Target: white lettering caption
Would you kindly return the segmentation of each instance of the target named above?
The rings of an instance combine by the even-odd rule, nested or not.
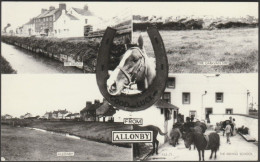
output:
[[[141,118],[124,118],[124,124],[128,124],[141,125],[143,124],[143,119]]]
[[[83,62],[64,62],[64,66],[83,66]]]

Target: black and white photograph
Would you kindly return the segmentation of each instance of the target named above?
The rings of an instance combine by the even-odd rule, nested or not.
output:
[[[158,2],[115,1],[111,2],[91,1],[1,1],[1,143],[1,161],[258,161],[258,138],[259,58],[259,5],[258,1],[246,2]]]
[[[133,9],[133,39],[137,39],[141,33],[145,41],[145,46],[148,56],[153,56],[153,49],[150,43],[147,35],[145,31],[148,26],[156,26],[160,33],[164,42],[168,59],[169,71],[175,73],[251,73],[258,72],[258,3],[254,2],[198,2],[194,3],[190,2],[179,2],[173,3],[161,2],[143,2],[136,5]]]
[[[52,73],[94,73],[97,54],[100,42],[106,28],[111,27],[117,30],[117,35],[113,47],[111,51],[114,56],[124,52],[124,42],[125,38],[131,39],[132,17],[131,11],[127,7],[127,3],[85,2],[2,2],[2,35],[1,40],[3,67],[3,73],[33,74]],[[115,9],[116,6],[120,6],[120,8]]]
[[[2,90],[6,95],[2,95],[1,110],[2,115],[1,120],[1,161],[95,161],[132,161],[132,153],[131,144],[127,143],[123,143],[113,144],[111,138],[111,131],[122,130],[131,130],[131,126],[122,124],[116,119],[117,109],[112,106],[103,98],[98,89],[94,74],[82,75],[73,74],[69,75],[59,74],[48,75],[44,74],[40,75],[17,74],[15,75],[2,75]]]

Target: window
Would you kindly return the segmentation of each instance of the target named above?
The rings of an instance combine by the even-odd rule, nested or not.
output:
[[[226,114],[233,114],[233,109],[232,108],[228,108],[227,110],[226,108]]]
[[[171,103],[171,93],[169,92],[164,92],[162,98],[163,100],[169,103]]]
[[[163,114],[164,113],[162,107],[161,110],[161,114]]]
[[[190,104],[190,93],[185,92],[185,93],[182,94],[183,105],[184,104]]]
[[[168,88],[175,88],[175,77],[171,77],[173,78],[168,78],[167,85]]]
[[[85,24],[87,24],[88,23],[88,19],[85,19]]]
[[[223,103],[223,93],[218,92],[217,94],[216,92],[216,102],[221,103]]]

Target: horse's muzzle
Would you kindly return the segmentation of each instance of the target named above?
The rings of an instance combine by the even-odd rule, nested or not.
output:
[[[116,95],[120,95],[121,93],[120,89],[119,91],[118,89],[115,81],[113,82],[109,82],[111,83],[107,82],[107,90],[109,94],[115,96]]]

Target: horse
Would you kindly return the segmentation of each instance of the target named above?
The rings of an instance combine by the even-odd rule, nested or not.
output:
[[[121,56],[119,65],[111,72],[109,73],[109,77],[107,81],[107,89],[109,94],[112,95],[116,96],[117,95],[121,95],[124,89],[131,89],[131,86],[135,84],[137,85],[137,90],[142,92],[148,88],[152,83],[155,78],[156,74],[156,66],[154,58],[148,57],[145,51],[143,37],[140,35],[138,39],[138,42],[136,47],[132,47],[126,50],[126,52]]]
[[[173,148],[174,146],[175,148],[176,144],[180,144],[178,142],[178,140],[182,135],[179,128],[173,128],[170,133],[170,142],[169,142],[172,146],[173,144]]]
[[[152,140],[153,147],[152,154],[156,153],[157,154],[158,154],[158,150],[159,140],[158,142],[157,138],[158,132],[161,135],[165,136],[166,134],[167,136],[167,132],[165,133],[162,132],[161,129],[155,126],[151,125],[146,126],[142,126],[142,127],[137,125],[133,125],[133,130],[138,131],[152,131],[153,133],[153,142]],[[139,148],[137,147],[136,148],[139,155],[140,153]]]
[[[184,140],[185,146],[187,148],[189,148],[193,142],[196,147],[198,151],[199,157],[199,161],[201,161],[201,151],[202,153],[202,158],[204,162],[204,151],[207,150],[211,150],[210,160],[212,157],[214,151],[215,153],[215,159],[217,158],[216,153],[218,151],[220,144],[220,138],[218,134],[214,132],[210,133],[208,136],[208,141],[204,136],[203,134],[195,132],[192,132],[188,133]]]
[[[194,126],[200,126],[202,130],[202,133],[206,133],[205,132],[207,128],[206,124],[202,122],[198,121],[196,122],[195,122]]]

